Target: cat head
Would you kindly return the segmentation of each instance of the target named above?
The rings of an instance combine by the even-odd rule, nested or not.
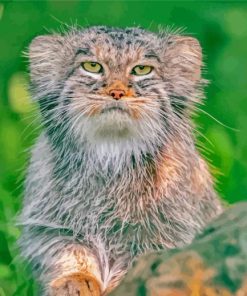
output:
[[[188,117],[189,112],[201,96],[201,72],[202,60],[201,47],[196,39],[164,31],[156,34],[139,28],[126,28],[126,29],[97,26],[89,28],[71,31],[63,35],[56,35],[38,36],[32,42],[29,49],[31,84],[34,98],[39,102],[45,126],[53,139],[70,137],[75,142],[85,141],[94,145],[118,143],[145,143],[149,145],[160,145],[171,135],[179,131]]]

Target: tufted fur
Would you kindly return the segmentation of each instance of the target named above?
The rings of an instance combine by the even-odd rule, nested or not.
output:
[[[63,35],[39,36],[32,41],[29,50],[32,94],[40,106],[44,129],[33,149],[26,182],[25,200],[20,220],[24,228],[20,242],[23,255],[28,259],[44,287],[44,293],[48,293],[46,289],[51,281],[70,271],[76,264],[68,258],[76,252],[97,261],[98,269],[94,274],[101,283],[101,290],[114,286],[124,274],[135,257],[147,251],[178,247],[190,242],[203,225],[221,212],[221,204],[213,188],[213,183],[207,166],[195,148],[190,115],[194,107],[203,98],[201,74],[202,58],[200,45],[196,39],[164,31],[156,34],[137,28],[125,28],[92,27],[87,29],[73,30]],[[107,93],[107,88],[114,83],[121,83],[131,92],[128,97],[115,102]],[[86,73],[81,69],[80,62],[90,60],[101,62],[105,71],[101,76]],[[129,74],[134,65],[149,64],[155,68],[148,76],[138,77]],[[108,108],[121,108],[114,111]]]

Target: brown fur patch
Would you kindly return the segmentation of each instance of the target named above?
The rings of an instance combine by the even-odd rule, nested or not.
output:
[[[100,114],[101,110],[101,106],[97,105],[98,106],[94,105],[92,106],[91,107],[87,112],[84,113],[88,116],[94,116]]]
[[[176,148],[175,142],[174,145],[170,145],[168,151],[167,149],[161,152],[161,158],[156,168],[155,177],[155,184],[156,192],[155,196],[157,199],[161,196],[166,195],[170,196],[169,189],[170,182],[177,183],[180,181],[181,177],[178,172],[179,167],[179,163],[178,161],[180,157],[180,155]]]
[[[100,286],[97,280],[91,274],[85,273],[76,273],[54,280],[50,285],[51,291],[50,295],[52,296],[59,295],[64,295],[61,293],[66,293],[67,290],[72,290],[78,292],[76,293],[79,293],[74,295],[89,296],[100,296],[101,294]]]
[[[195,196],[204,196],[204,192],[208,185],[212,183],[212,177],[208,171],[208,167],[206,163],[203,159],[199,158],[195,161],[192,156],[188,154],[184,154],[183,148],[181,147],[181,143],[175,139],[161,154],[161,158],[156,169],[156,183],[155,183],[157,190],[157,196],[166,195],[170,196],[172,192],[167,192],[171,181],[176,184],[178,184],[182,181],[181,178],[181,173],[184,169],[185,163],[187,172],[185,176],[188,181],[189,179],[190,192]]]

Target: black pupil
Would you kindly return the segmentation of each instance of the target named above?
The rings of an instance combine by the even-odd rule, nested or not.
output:
[[[91,63],[92,68],[93,67],[96,67],[96,63]]]
[[[142,70],[146,67],[144,66],[139,66],[139,69]]]

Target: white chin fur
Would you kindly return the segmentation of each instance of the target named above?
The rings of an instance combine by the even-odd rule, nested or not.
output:
[[[128,114],[117,111],[111,111],[104,114],[102,114],[96,117],[91,119],[91,135],[88,135],[90,142],[101,141],[106,141],[104,140],[111,141],[129,139],[135,137],[137,137],[136,132],[134,127],[135,123]]]
[[[142,152],[153,152],[156,148],[160,141],[161,125],[160,120],[140,119],[133,119],[126,113],[119,112],[114,110],[106,113],[88,118],[83,118],[80,120],[80,124],[74,125],[73,132],[77,141],[87,142],[88,145],[86,149],[89,151],[93,151],[97,154],[97,158],[99,159],[106,156],[116,160],[120,158],[123,159],[134,153],[138,158]]]

